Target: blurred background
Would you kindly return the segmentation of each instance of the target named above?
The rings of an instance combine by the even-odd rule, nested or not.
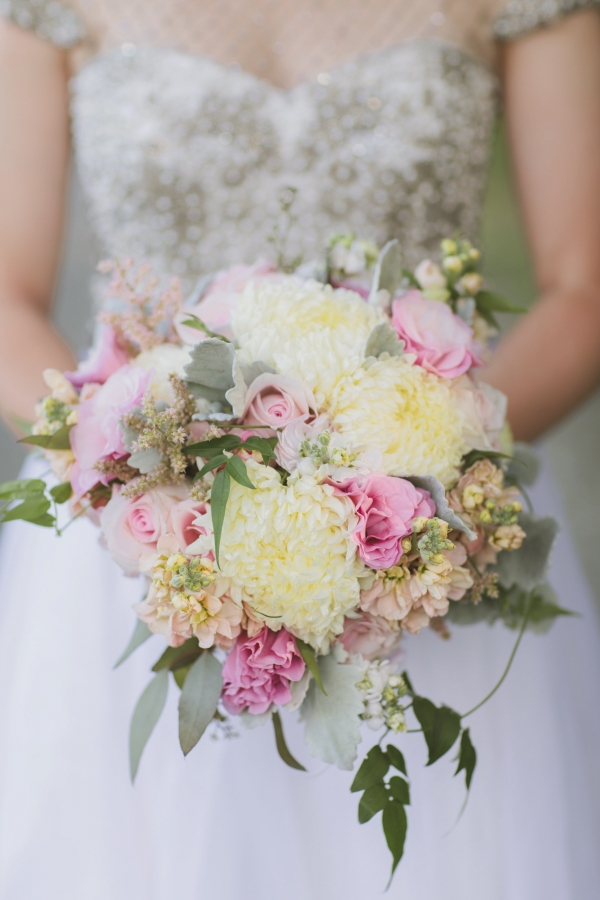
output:
[[[581,561],[600,606],[600,555],[597,551],[597,526],[596,511],[600,506],[600,480],[597,476],[597,462],[600,452],[600,390],[547,437],[544,452],[560,488],[568,519],[573,530]],[[500,124],[495,138],[491,175],[485,207],[481,246],[484,253],[485,275],[494,289],[524,306],[530,306],[535,300],[534,283],[511,175],[504,131]],[[69,200],[69,213],[61,273],[57,288],[53,317],[58,327],[80,354],[90,342],[90,306],[88,279],[97,260],[93,258],[76,178],[73,174]],[[16,476],[24,453],[0,421],[0,482]],[[510,317],[506,317],[502,327],[510,328]]]

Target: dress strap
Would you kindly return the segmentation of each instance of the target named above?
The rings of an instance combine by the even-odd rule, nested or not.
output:
[[[40,37],[62,48],[69,49],[81,43],[86,38],[86,28],[81,16],[76,10],[57,0],[9,0],[0,0],[0,16],[20,27],[34,32]]]
[[[600,9],[600,0],[510,0],[494,21],[494,32],[497,39],[507,41],[513,40],[539,28],[551,26],[567,15],[588,8]]]

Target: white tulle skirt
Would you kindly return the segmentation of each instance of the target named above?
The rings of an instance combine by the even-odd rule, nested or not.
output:
[[[348,900],[376,900],[386,886],[390,861],[378,817],[362,827],[357,822],[357,796],[349,793],[352,774],[340,772],[308,757],[293,716],[283,717],[290,747],[311,771],[307,774],[289,769],[278,759],[270,726],[245,732],[237,739],[204,741],[184,760],[177,741],[177,688],[171,684],[167,708],[145,751],[135,787],[128,776],[128,727],[132,710],[164,645],[160,636],[150,640],[116,671],[112,668],[135,626],[131,605],[140,599],[141,583],[124,578],[99,545],[96,529],[83,520],[58,539],[50,532],[17,522],[3,531],[0,566],[0,897],[12,900]],[[407,900],[597,900],[600,881],[600,632],[597,614],[565,528],[555,554],[552,579],[563,604],[582,616],[558,621],[548,636],[526,635],[505,687],[469,723],[478,758],[470,800],[460,823],[451,831],[464,797],[463,777],[452,778],[456,763],[447,757],[428,769],[421,735],[402,735],[397,742],[407,757],[412,795],[406,853],[387,896]],[[405,662],[417,690],[460,711],[472,706],[496,683],[516,637],[499,626],[481,625],[455,630],[449,642],[429,632],[405,640]],[[547,481],[533,492],[538,513],[561,513]],[[376,741],[366,732],[361,755]]]

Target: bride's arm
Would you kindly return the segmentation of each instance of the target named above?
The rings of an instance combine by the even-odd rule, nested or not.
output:
[[[570,410],[600,382],[600,17],[589,11],[567,17],[560,25],[508,45],[504,51],[506,113],[517,182],[541,297],[532,311],[515,327],[497,349],[485,378],[509,396],[509,419],[517,438],[528,440],[538,436]]]
[[[40,375],[45,367],[68,369],[74,364],[71,352],[49,323],[49,312],[60,253],[69,147],[67,73],[65,55],[53,46],[0,20],[0,409],[10,422],[14,416],[31,421],[35,402],[47,392]]]

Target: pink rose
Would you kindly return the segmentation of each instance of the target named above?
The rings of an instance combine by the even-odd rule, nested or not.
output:
[[[264,374],[257,377],[250,385],[246,398],[244,411],[242,417],[242,424],[249,426],[267,426],[273,429],[281,428],[299,422],[305,422],[315,417],[316,403],[310,389],[298,378],[274,374]]]
[[[400,632],[391,628],[389,622],[382,618],[364,612],[359,618],[346,618],[343,631],[338,640],[350,655],[360,654],[366,659],[382,658],[388,655],[395,647],[400,637]]]
[[[430,518],[436,514],[435,505],[428,491],[416,487],[405,479],[374,473],[367,476],[362,484],[355,478],[342,483],[337,487],[352,500],[360,520],[351,538],[358,546],[358,556],[368,566],[374,569],[387,569],[396,565],[402,554],[401,539],[411,533],[414,518],[422,516]]]
[[[472,329],[443,302],[424,298],[418,290],[412,290],[392,303],[392,320],[399,337],[405,341],[407,352],[416,354],[418,364],[439,377],[452,379],[461,375],[473,366],[479,365],[480,347],[474,339]]]
[[[97,342],[94,347],[90,350],[86,359],[80,362],[75,372],[66,372],[65,376],[75,388],[80,388],[87,383],[98,383],[103,384],[116,371],[129,363],[129,354],[118,344],[116,335],[111,326],[105,325],[100,332]]]
[[[106,545],[113,558],[128,575],[138,575],[141,556],[156,552],[159,540],[173,530],[171,526],[171,509],[186,497],[187,489],[185,485],[175,485],[164,488],[158,488],[136,498],[125,498],[119,489],[114,488],[112,498],[101,512],[100,523]]]
[[[464,375],[452,385],[452,391],[462,423],[464,441],[468,449],[500,450],[500,437],[506,420],[507,398],[504,394],[483,382],[478,384],[468,375]]]
[[[95,463],[101,460],[122,458],[128,454],[119,425],[122,416],[140,404],[144,395],[149,388],[153,372],[128,364],[112,374],[97,392],[78,406],[78,422],[72,429],[70,435],[71,447],[75,457],[71,480],[75,494],[81,496],[99,482],[107,484],[106,476],[102,476],[93,468]]]
[[[252,638],[245,634],[240,635],[228,656],[223,667],[224,688],[222,697],[226,709],[232,714],[239,714],[247,707],[252,714],[261,714],[267,711],[272,704],[283,705],[291,700],[290,681],[300,681],[305,671],[305,663],[298,650],[295,638],[284,629],[275,633],[266,627],[259,634]]]
[[[241,293],[249,282],[262,280],[266,278],[281,277],[274,264],[264,260],[260,260],[253,265],[237,265],[217,273],[209,285],[201,301],[195,307],[184,310],[176,316],[175,326],[179,336],[184,343],[194,344],[203,339],[202,332],[181,324],[190,313],[200,318],[210,331],[232,339],[231,318],[237,307]]]
[[[177,539],[180,550],[191,555],[201,555],[214,560],[214,555],[212,551],[202,552],[194,546],[198,539],[212,533],[210,506],[204,502],[187,499],[173,505],[170,514],[171,529]]]

